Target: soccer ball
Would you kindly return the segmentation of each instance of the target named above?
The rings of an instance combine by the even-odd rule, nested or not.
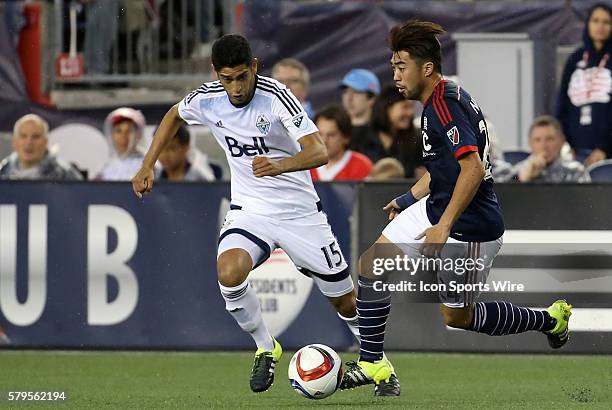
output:
[[[322,344],[311,344],[302,348],[295,353],[290,362],[288,370],[288,375],[292,388],[301,395],[310,399],[323,399],[333,394],[337,389],[342,379],[342,363],[338,354],[331,348]]]

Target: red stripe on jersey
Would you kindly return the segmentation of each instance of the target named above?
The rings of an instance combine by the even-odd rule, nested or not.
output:
[[[444,111],[442,104],[443,100],[443,82],[441,82],[442,86],[438,85],[438,87],[436,87],[436,93],[434,103],[437,107],[437,109],[441,115],[442,116],[439,115],[440,119],[445,127],[450,121],[450,119],[449,119]]]
[[[446,124],[439,109],[435,99],[433,100],[432,101],[432,105],[434,109],[436,114],[440,121],[443,125],[447,125]]]
[[[438,95],[440,90],[437,86],[434,91],[434,95],[432,99],[432,104],[437,115],[443,126],[446,126],[447,122],[445,117],[444,116],[440,105],[438,99],[439,99]]]
[[[460,148],[454,153],[455,158],[459,159],[461,156],[469,152],[478,152],[478,147],[474,145],[468,145]]]
[[[452,121],[452,115],[451,115],[447,105],[443,97],[444,95],[444,81],[442,81],[442,88],[440,100],[441,106],[443,110],[443,111],[447,117],[447,120],[448,122]]]

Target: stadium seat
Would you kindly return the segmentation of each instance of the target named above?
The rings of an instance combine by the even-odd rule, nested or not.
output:
[[[529,157],[530,153],[526,151],[505,151],[504,154],[504,160],[509,163],[513,165]]]
[[[612,159],[600,161],[588,167],[587,171],[591,178],[592,182],[612,182]]]
[[[591,149],[577,149],[575,152],[575,160],[582,163],[588,157],[592,151]]]

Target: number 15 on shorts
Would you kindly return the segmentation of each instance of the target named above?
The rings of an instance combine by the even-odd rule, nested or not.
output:
[[[336,240],[327,246],[321,248],[327,262],[329,268],[332,269],[341,265],[343,261],[342,254],[338,248]]]

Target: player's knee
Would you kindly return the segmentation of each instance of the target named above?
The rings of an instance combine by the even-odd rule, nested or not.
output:
[[[228,264],[221,267],[223,268],[218,268],[218,280],[221,285],[228,287],[234,287],[240,285],[246,279],[243,273],[238,267]]]
[[[223,253],[217,260],[217,266],[218,280],[221,285],[228,287],[234,287],[239,285],[245,281],[251,269],[252,265],[250,255],[244,250],[233,249]]]
[[[453,328],[468,329],[471,321],[470,311],[469,307],[459,309],[446,307],[447,306],[442,305],[440,310],[442,315],[443,321],[445,325]]]

